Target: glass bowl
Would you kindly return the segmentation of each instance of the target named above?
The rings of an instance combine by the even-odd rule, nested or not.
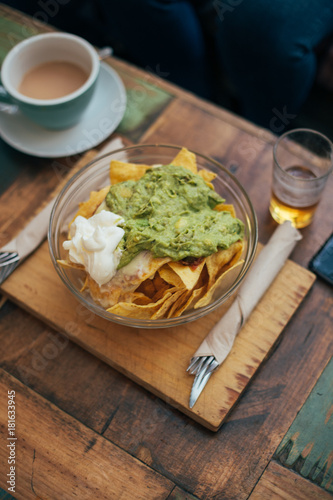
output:
[[[182,148],[171,145],[137,145],[118,150],[100,157],[91,162],[78,172],[65,186],[56,199],[51,215],[48,236],[51,259],[59,276],[70,291],[82,304],[94,313],[110,321],[128,326],[140,328],[160,328],[180,325],[198,319],[211,312],[232,296],[235,292],[247,273],[253,260],[256,250],[258,233],[256,216],[251,202],[246,192],[237,179],[225,168],[219,162],[194,151],[197,161],[198,169],[204,168],[215,173],[217,177],[212,181],[216,191],[225,199],[227,204],[233,204],[235,208],[237,217],[243,221],[245,229],[243,255],[244,263],[239,266],[226,286],[218,291],[209,304],[201,308],[188,310],[178,317],[163,319],[136,319],[109,313],[98,304],[93,301],[88,292],[81,292],[84,276],[82,271],[74,269],[65,268],[59,265],[57,261],[66,258],[67,253],[62,246],[63,241],[67,238],[68,224],[73,218],[77,212],[79,203],[88,199],[91,191],[96,191],[109,184],[109,166],[112,159],[123,161],[152,165],[161,164],[169,164]]]

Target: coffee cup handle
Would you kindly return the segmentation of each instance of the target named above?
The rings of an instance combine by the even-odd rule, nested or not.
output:
[[[6,112],[10,114],[16,113],[18,108],[14,103],[11,97],[2,85],[1,78],[1,73],[0,76],[0,111]]]

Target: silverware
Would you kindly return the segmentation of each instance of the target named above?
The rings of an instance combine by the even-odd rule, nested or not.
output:
[[[240,287],[236,298],[225,314],[214,326],[192,357],[187,371],[195,376],[190,397],[189,407],[192,408],[200,395],[211,375],[224,361],[231,351],[236,335],[246,322],[256,305],[274,280],[298,241],[302,238],[301,233],[288,222],[286,222],[277,228],[266,245],[261,251],[251,268],[246,279]]]
[[[113,50],[110,46],[106,46],[97,50],[97,52],[99,56],[100,60],[103,60],[107,58],[108,57],[112,56],[113,52]]]
[[[216,370],[219,365],[217,361],[214,356],[197,356],[192,358],[191,362],[187,370],[190,374],[195,376],[190,396],[189,407],[192,408],[200,395],[212,373]]]
[[[0,286],[23,260],[36,249],[45,238],[47,233],[51,211],[54,204],[55,199],[52,199],[50,203],[35,216],[15,238],[0,249]]]
[[[17,252],[10,252],[2,251],[4,252],[0,252],[0,284],[2,284],[5,279],[11,274],[18,265],[20,260],[19,256]]]

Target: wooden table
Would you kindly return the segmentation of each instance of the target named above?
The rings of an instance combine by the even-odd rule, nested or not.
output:
[[[7,391],[15,391],[16,409],[16,482],[14,498],[21,499],[177,499],[329,499],[333,491],[333,434],[332,289],[318,278],[284,330],[275,346],[218,432],[211,432],[116,371],[10,301],[3,297],[0,312],[0,402],[1,443],[0,450],[0,498],[9,498],[8,483],[9,464]],[[259,220],[259,241],[265,244],[276,226],[268,212],[270,192],[273,134],[137,68],[115,58],[107,61],[119,73],[127,89],[128,104],[125,117],[112,137],[120,136],[126,145],[137,143],[174,143],[195,149],[220,161],[236,175],[247,191],[254,205]],[[0,247],[12,238],[41,207],[80,158],[39,159],[19,153],[0,140],[1,165],[0,170]],[[313,224],[302,231],[303,239],[292,254],[292,260],[305,267],[332,230],[333,179],[330,178]],[[52,29],[7,7],[0,6],[0,60],[22,38]]]

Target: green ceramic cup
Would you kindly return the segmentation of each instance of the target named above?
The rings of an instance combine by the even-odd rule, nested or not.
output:
[[[12,113],[16,108],[34,122],[45,128],[58,130],[72,127],[79,122],[89,103],[95,89],[100,67],[100,61],[98,53],[87,41],[75,35],[63,33],[49,33],[31,37],[18,44],[9,52],[4,61],[1,70],[0,101],[11,105]],[[25,74],[38,65],[52,61],[57,61],[73,63],[81,67],[88,75],[87,80],[76,91],[55,99],[39,99],[28,97],[19,92],[18,88]]]

